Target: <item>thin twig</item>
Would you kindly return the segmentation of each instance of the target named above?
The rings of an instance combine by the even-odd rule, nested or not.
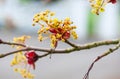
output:
[[[120,47],[120,40],[119,42],[115,47],[111,48],[109,48],[109,50],[105,52],[101,55],[96,58],[92,63],[89,68],[83,79],[89,79],[89,74],[93,67],[95,63],[104,57],[112,53]]]
[[[25,47],[27,47],[27,45],[19,43],[9,42],[3,41],[1,40],[0,44],[13,45]]]
[[[77,47],[75,48],[79,47],[75,44],[74,44],[67,40],[65,40],[65,44],[66,43],[71,46],[73,47]]]
[[[42,58],[48,55],[49,55],[49,53],[45,53],[45,54],[38,56],[38,58]]]

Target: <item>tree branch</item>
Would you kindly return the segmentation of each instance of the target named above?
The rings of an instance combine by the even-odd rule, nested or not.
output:
[[[65,44],[66,43],[71,46],[73,47],[77,47],[75,48],[79,47],[75,44],[74,44],[67,40],[65,40]]]
[[[82,45],[77,46],[77,48],[75,47],[64,49],[55,50],[47,49],[40,48],[34,47],[26,47],[26,45],[22,44],[15,43],[2,41],[0,44],[13,45],[17,45],[25,47],[25,48],[18,50],[17,50],[3,54],[0,54],[0,58],[7,57],[5,56],[11,55],[18,52],[23,51],[27,51],[31,50],[44,52],[48,52],[48,53],[43,55],[42,57],[42,55],[38,57],[40,58],[44,57],[50,54],[66,54],[76,51],[78,51],[92,48],[100,46],[107,45],[118,44],[119,42],[118,38],[117,40],[111,40],[107,41],[109,40],[105,41],[101,41],[97,42],[89,43]],[[51,52],[52,50],[52,53]]]
[[[0,44],[13,45],[22,46],[23,47],[27,47],[27,45],[19,43],[9,42],[4,41],[0,39]]]
[[[101,55],[96,58],[92,63],[89,68],[83,79],[89,79],[89,74],[93,67],[95,63],[104,57],[112,53],[120,47],[120,40],[119,42],[115,47],[111,48],[108,49],[110,50],[108,50]]]
[[[117,44],[114,48],[108,48],[110,49],[103,54],[97,57],[90,66],[88,70],[83,79],[89,79],[89,74],[95,63],[104,57],[112,53],[120,47],[120,40],[119,39],[115,40],[100,41],[91,43],[84,44],[82,45],[78,45],[74,44],[67,40],[65,40],[65,44],[66,43],[71,46],[71,48],[63,49],[58,49],[60,50],[56,49],[48,49],[33,47],[28,47],[27,45],[23,44],[16,43],[3,41],[0,39],[0,44],[11,45],[15,45],[25,47],[19,50],[12,51],[4,54],[0,54],[0,58],[4,58],[5,57],[16,53],[22,51],[30,51],[31,50],[43,52],[48,52],[38,56],[40,57],[38,58],[42,58],[52,54],[68,54],[73,52],[76,51],[84,50],[94,48],[100,46],[106,45],[110,45]]]

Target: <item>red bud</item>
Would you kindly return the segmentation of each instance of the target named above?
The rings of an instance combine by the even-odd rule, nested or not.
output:
[[[62,37],[65,39],[69,39],[70,37],[70,32],[68,31],[66,31],[63,35]]]
[[[48,30],[52,33],[55,33],[56,35],[57,32],[58,31],[53,28],[51,28]]]
[[[114,4],[118,1],[114,0],[110,0],[109,3],[110,1],[113,5]]]
[[[36,51],[29,51],[25,53],[26,59],[27,57],[28,64],[33,66],[33,69],[35,69],[35,63],[38,59],[38,55],[34,52]]]

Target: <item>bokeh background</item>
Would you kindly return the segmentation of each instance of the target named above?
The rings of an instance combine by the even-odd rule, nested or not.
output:
[[[97,41],[115,39],[119,38],[120,34],[120,5],[119,1],[118,3],[114,5],[108,4],[105,9],[105,12],[100,14],[99,16],[93,14],[92,15],[90,11],[91,9],[89,3],[87,0],[0,0],[0,38],[1,38],[6,41],[12,41],[13,37],[17,37],[23,35],[31,35],[32,37],[28,42],[27,40],[27,44],[30,45],[47,48],[49,47],[49,40],[47,40],[41,43],[37,40],[37,31],[39,27],[40,26],[32,27],[32,19],[34,14],[47,9],[56,12],[56,17],[63,19],[66,17],[70,17],[74,23],[77,27],[77,33],[79,36],[78,40],[74,40],[70,39],[70,41],[79,44],[83,44],[95,41]],[[112,45],[110,46],[104,46],[82,51],[76,52],[74,52],[70,54],[65,54],[61,55],[61,54],[54,55],[53,54],[51,59],[50,60],[48,56],[37,61],[36,66],[36,70],[32,72],[36,75],[35,79],[82,79],[87,70],[89,66],[96,57],[106,51],[109,48],[114,46]],[[117,50],[112,54],[102,59],[98,62],[95,65],[93,69],[90,74],[90,79],[120,79],[120,60],[120,50]],[[9,65],[11,61],[13,56],[9,56],[2,59],[0,59],[0,79],[24,79],[17,73],[13,72],[13,68]],[[4,45],[0,45],[0,53],[5,53],[14,50],[9,46]],[[61,42],[59,42],[58,50],[60,48],[65,48],[69,47],[69,46]],[[39,53],[41,52],[36,52]]]

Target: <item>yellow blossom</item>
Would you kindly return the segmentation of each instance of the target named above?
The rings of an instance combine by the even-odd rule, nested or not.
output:
[[[30,79],[34,79],[34,75],[30,73],[30,72],[23,68],[15,68],[14,71],[19,73],[25,78]]]
[[[90,3],[92,8],[92,13],[99,15],[100,12],[104,12],[105,11],[104,7],[109,3],[109,0],[89,0]]]
[[[25,55],[21,53],[23,52],[19,52],[15,54],[13,60],[11,62],[11,66],[18,65],[22,63],[26,63],[27,61],[25,56],[23,56]]]
[[[29,36],[24,35],[24,36],[19,37],[15,38],[17,37],[13,38],[13,42],[17,43],[21,43],[24,44],[26,39],[29,39],[31,37]]]
[[[56,44],[57,40],[55,36],[53,35],[51,35],[51,47],[53,47],[54,48]]]
[[[73,32],[71,33],[74,39],[77,39],[78,37],[78,36],[75,31],[71,31]]]
[[[33,79],[34,77],[34,75],[29,72],[29,70],[24,68],[28,63],[27,59],[24,54],[25,53],[21,51],[16,53],[15,53],[13,58],[10,64],[12,65],[10,66],[14,66],[17,68],[14,68],[14,71],[19,73],[25,78],[29,79]],[[24,36],[19,37],[15,37],[13,40],[13,42],[18,43],[25,44],[25,41],[31,37],[29,36],[24,35]],[[13,46],[16,47],[17,51],[19,49],[25,48],[21,46]],[[36,17],[39,15],[34,16]],[[18,69],[17,67],[18,65]]]
[[[56,37],[57,39],[61,38],[62,35],[58,33],[57,32]]]
[[[67,39],[69,39],[72,33],[72,30],[76,29],[76,26],[72,25],[74,23],[69,19],[71,18],[67,17],[63,20],[59,20],[59,19],[55,17],[54,19],[53,16],[55,16],[55,13],[48,10],[45,11],[41,12],[36,14],[33,19],[33,23],[34,23],[33,25],[37,24],[41,26],[41,27],[38,31],[38,38],[40,41],[44,40],[45,37],[43,35],[45,34],[50,38],[51,42],[50,46],[54,48],[57,46],[57,42],[59,41],[63,41],[63,42]],[[73,38],[77,39],[77,35],[76,32],[72,35],[74,35]],[[37,19],[37,23],[36,21]]]
[[[26,40],[30,38],[30,36],[23,35],[25,36],[18,37],[14,37],[13,40],[14,43],[19,43],[24,44]],[[20,49],[24,47],[20,46],[18,46],[12,45],[12,47],[16,47],[16,49]]]
[[[51,11],[50,16],[54,16],[55,14],[56,13],[52,12]]]
[[[39,33],[38,40],[42,41],[43,40],[43,36],[40,34]]]
[[[100,12],[104,12],[105,10],[105,9],[101,7],[100,10]]]

